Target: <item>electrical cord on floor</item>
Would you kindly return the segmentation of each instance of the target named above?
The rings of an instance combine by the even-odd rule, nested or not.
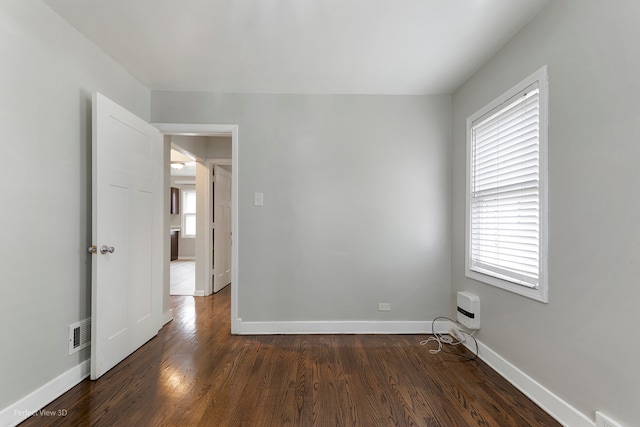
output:
[[[443,345],[443,344],[455,346],[462,344],[466,341],[466,339],[462,341],[455,339],[452,335],[437,333],[435,327],[435,322],[440,319],[445,319],[453,323],[457,327],[458,323],[450,318],[441,316],[442,317],[436,317],[432,322],[432,326],[433,336],[420,342],[420,345],[426,345],[430,342],[434,341],[438,344],[437,348],[429,350],[431,354],[436,354],[441,351],[448,354],[452,354],[468,360],[474,360],[478,358],[478,345],[477,341],[473,335],[475,334],[476,330],[474,330],[470,333],[458,328],[459,332],[473,339],[475,346],[475,352],[472,357],[468,356],[468,355],[455,352],[447,351]]]

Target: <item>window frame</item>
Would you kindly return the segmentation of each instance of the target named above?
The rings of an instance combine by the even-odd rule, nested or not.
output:
[[[548,303],[548,73],[546,65],[513,87],[472,115],[467,120],[466,151],[466,225],[465,248],[465,273],[466,277],[545,303]],[[489,273],[479,272],[471,269],[472,262],[471,241],[471,214],[472,182],[473,123],[496,109],[535,83],[538,83],[539,95],[539,188],[539,245],[538,286],[535,288],[513,282]]]
[[[187,226],[186,228],[187,217],[193,217],[195,223],[196,219],[196,212],[187,212],[186,205],[187,194],[192,194],[196,197],[196,190],[186,189],[181,190],[182,194],[181,201],[181,231],[182,229],[181,238],[195,238],[197,233],[189,234],[187,232]]]

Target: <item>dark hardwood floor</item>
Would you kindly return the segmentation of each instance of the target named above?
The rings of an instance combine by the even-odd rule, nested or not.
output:
[[[560,425],[480,360],[467,362],[454,355],[442,353],[433,356],[425,346],[418,345],[425,336],[413,335],[327,335],[230,336],[230,285],[218,294],[207,297],[176,296],[172,298],[175,319],[161,330],[157,336],[97,381],[85,380],[46,407],[50,411],[66,410],[66,416],[42,416],[29,418],[21,426],[265,426],[444,426],[556,426]]]

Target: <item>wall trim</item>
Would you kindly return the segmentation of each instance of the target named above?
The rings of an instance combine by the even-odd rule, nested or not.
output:
[[[90,360],[86,360],[58,376],[31,393],[0,411],[0,425],[4,426],[13,427],[24,421],[32,415],[39,415],[39,410],[66,392],[89,376],[90,366]]]
[[[193,296],[198,297],[202,297],[206,296],[204,290],[195,290],[193,294]]]
[[[195,256],[179,256],[177,260],[178,261],[195,261]],[[191,239],[193,238],[192,236]]]
[[[530,399],[561,424],[568,427],[595,427],[595,421],[579,411],[531,377],[478,340],[478,357],[523,393]],[[475,348],[469,343],[464,343],[470,351],[475,352]]]
[[[282,322],[244,322],[238,318],[239,329],[237,334],[244,335],[300,334],[432,334],[432,321],[304,321]],[[436,331],[440,333],[446,333],[450,326],[449,321],[435,321]]]

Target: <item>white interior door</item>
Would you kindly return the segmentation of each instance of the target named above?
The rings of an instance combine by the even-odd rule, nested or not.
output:
[[[92,190],[92,218],[94,254],[92,258],[92,303],[91,378],[95,380],[157,334],[161,320],[162,274],[162,229],[162,137],[157,129],[97,92],[93,97]]]
[[[214,213],[215,211],[214,224],[215,235],[214,242],[214,292],[217,292],[231,282],[231,219],[231,173],[218,166],[214,166],[215,178],[214,201]]]

